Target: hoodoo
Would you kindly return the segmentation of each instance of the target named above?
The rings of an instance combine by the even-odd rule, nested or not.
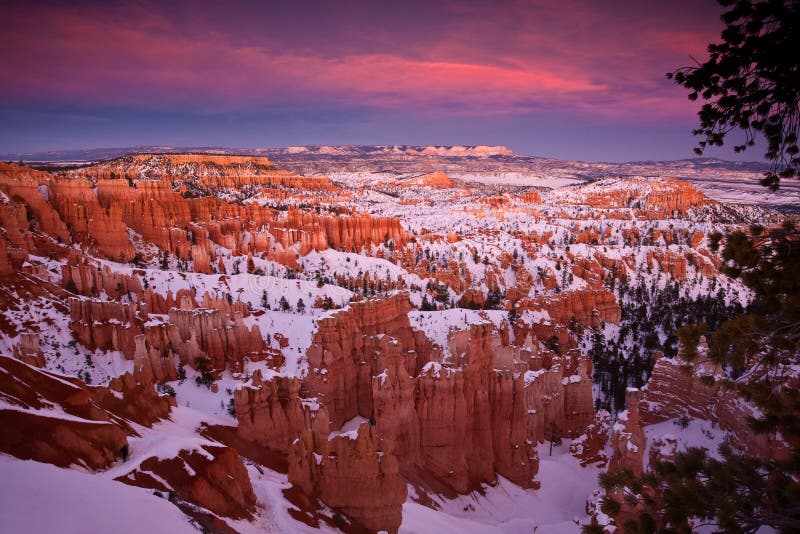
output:
[[[82,469],[166,498],[200,527],[221,532],[327,526],[349,532],[399,532],[422,517],[445,517],[446,521],[546,526],[580,517],[587,521],[599,491],[596,478],[601,469],[626,468],[641,474],[650,459],[674,458],[684,442],[652,428],[685,416],[715,422],[738,448],[764,459],[785,458],[789,448],[781,437],[755,435],[744,422],[752,406],[703,378],[717,371],[698,363],[687,374],[677,360],[677,326],[689,321],[719,321],[746,305],[749,293],[718,270],[724,265],[706,237],[733,220],[750,223],[755,208],[719,207],[691,185],[671,178],[607,178],[580,187],[548,189],[475,183],[441,161],[485,162],[512,156],[494,148],[383,149],[375,150],[375,158],[417,158],[419,169],[367,180],[361,172],[310,173],[313,178],[279,168],[273,157],[214,154],[135,154],[49,173],[14,164],[0,164],[0,304],[0,418],[9,430],[0,437],[0,451],[17,458]],[[543,510],[564,483],[575,487],[575,503]],[[314,158],[324,147],[290,155]]]

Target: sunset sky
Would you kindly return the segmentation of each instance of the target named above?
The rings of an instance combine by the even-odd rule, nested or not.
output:
[[[505,144],[519,153],[575,159],[612,161],[692,157],[697,104],[688,102],[685,91],[665,79],[664,72],[703,58],[706,44],[719,38],[721,9],[714,0],[682,0],[667,2],[577,0],[478,1],[294,1],[78,2],[2,2],[3,25],[0,54],[4,83],[0,84],[0,153],[54,149],[154,145],[254,147],[316,144]],[[759,160],[760,153],[750,152],[745,159]],[[731,151],[716,154],[733,159]]]

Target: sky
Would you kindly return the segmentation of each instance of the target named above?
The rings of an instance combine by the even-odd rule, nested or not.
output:
[[[707,44],[719,39],[721,7],[713,0],[674,0],[669,2],[572,0],[291,1],[35,1],[0,1],[4,29],[0,34],[0,68],[5,78],[0,87],[0,153],[142,145],[215,146],[243,148],[323,144],[504,145],[521,154],[596,161],[692,158],[698,104],[687,101],[686,91],[664,77],[666,72],[704,58]],[[708,155],[736,159],[728,149]],[[743,159],[758,160],[761,153],[748,152]]]

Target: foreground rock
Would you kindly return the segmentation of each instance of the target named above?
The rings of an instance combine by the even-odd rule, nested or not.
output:
[[[0,436],[0,451],[25,459],[31,459],[60,466],[83,465],[91,469],[105,469],[127,453],[128,436],[137,435],[131,423],[149,426],[169,415],[170,401],[157,395],[152,384],[138,384],[129,373],[113,380],[108,387],[88,386],[79,380],[54,374],[5,356],[0,356],[0,425],[4,429]]]
[[[307,430],[291,447],[289,459],[289,480],[309,496],[318,498],[334,510],[345,514],[357,524],[371,531],[397,532],[402,522],[402,506],[407,496],[405,480],[401,477],[399,464],[393,453],[391,440],[380,439],[372,426],[366,423],[360,425],[357,430],[328,439],[327,435],[317,435]]]

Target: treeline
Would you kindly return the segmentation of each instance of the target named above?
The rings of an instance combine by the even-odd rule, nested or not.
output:
[[[689,324],[705,324],[713,331],[723,322],[743,312],[737,298],[731,298],[724,287],[712,280],[709,294],[693,295],[689,286],[681,287],[676,280],[660,285],[658,277],[632,285],[622,282],[616,283],[614,289],[623,312],[618,330],[612,327],[594,329],[587,332],[585,342],[590,345],[589,353],[592,358],[594,369],[593,381],[598,389],[596,408],[615,413],[625,408],[625,391],[627,387],[643,387],[651,375],[654,362],[653,353],[659,350],[669,357],[676,357],[678,349],[678,327]]]

